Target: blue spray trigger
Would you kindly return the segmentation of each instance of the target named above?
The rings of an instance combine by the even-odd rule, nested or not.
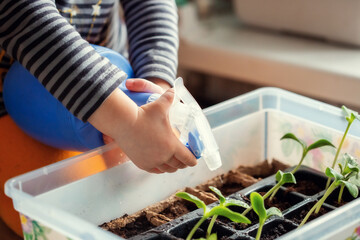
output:
[[[193,132],[189,132],[188,137],[188,143],[186,143],[186,147],[191,151],[196,158],[197,159],[201,158],[202,153],[204,149],[204,145],[202,141],[201,141],[199,137],[199,133],[196,129],[195,128]]]
[[[142,92],[134,92],[127,89],[125,83],[126,85],[126,80],[120,84],[119,88],[130,98],[139,106],[141,106],[150,102],[152,102],[159,98],[161,94]]]

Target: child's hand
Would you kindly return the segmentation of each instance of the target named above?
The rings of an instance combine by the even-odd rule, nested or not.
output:
[[[170,84],[163,80],[159,79],[152,79],[152,81],[150,81],[143,79],[136,78],[132,79],[127,79],[126,84],[126,88],[131,91],[138,92],[142,92],[155,93],[162,94],[168,89],[171,87]],[[124,160],[123,155],[123,151],[119,148],[112,150],[106,154],[106,157],[109,157],[111,161],[123,162]],[[103,140],[105,144],[109,144],[114,141],[112,138],[104,134],[103,135]],[[162,172],[156,168],[154,172]]]
[[[134,163],[137,166],[145,171],[157,173],[166,172],[173,172],[180,168],[196,165],[197,161],[193,155],[177,138],[172,131],[169,121],[168,114],[174,95],[172,88],[166,92],[156,101],[145,105],[141,107],[137,107],[121,90],[117,89],[109,97],[100,108],[96,110],[89,120],[98,130],[111,137]]]
[[[177,138],[172,131],[168,117],[169,109],[173,101],[174,93],[172,89],[164,93],[159,99],[152,103],[147,104],[139,108],[137,120],[129,131],[125,138],[118,139],[119,144],[125,152],[131,151],[132,155],[127,154],[139,168],[152,172],[158,173],[161,172],[173,172],[180,168],[196,165],[196,159],[192,154]]]

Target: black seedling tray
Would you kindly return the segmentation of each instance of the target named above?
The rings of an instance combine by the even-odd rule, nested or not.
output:
[[[271,206],[265,200],[265,207],[268,208],[272,206],[279,207],[283,214],[282,218],[275,216],[267,220],[263,228],[262,237],[268,235],[266,239],[274,239],[297,228],[299,224],[310,208],[323,196],[327,178],[323,173],[307,167],[302,166],[295,174],[297,185],[288,184],[280,188],[273,201]],[[129,239],[136,240],[144,239],[151,240],[185,239],[187,235],[203,214],[203,209],[198,209],[179,218],[143,233],[135,236]],[[215,223],[212,232],[217,233],[218,239],[242,240],[255,239],[258,226],[258,219],[256,214],[251,210],[246,216],[253,222],[248,225],[235,223],[223,217],[219,217]],[[242,200],[249,203],[249,197],[251,192],[255,191],[261,193],[267,191],[276,184],[275,179],[275,174],[247,188],[246,188],[227,197]],[[336,204],[339,189],[338,189],[330,195],[328,199],[323,205],[319,216],[340,207]],[[210,218],[202,224],[193,237],[195,238],[205,237],[206,230],[210,221]],[[343,195],[343,200],[345,203],[354,200],[345,187]],[[308,191],[307,187],[301,188],[301,184],[310,184],[315,190]],[[231,210],[242,213],[244,209],[239,207],[230,207]],[[214,207],[217,203],[211,203],[209,207]],[[285,172],[291,171],[294,168],[289,168]],[[299,192],[293,187],[300,187]],[[313,220],[310,216],[308,222]]]

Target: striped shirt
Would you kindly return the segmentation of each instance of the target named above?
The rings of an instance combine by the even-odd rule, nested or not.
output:
[[[91,115],[121,82],[126,78],[126,74],[97,53],[89,44],[90,43],[108,47],[128,56],[136,77],[143,78],[160,78],[172,83],[176,76],[178,41],[177,15],[176,6],[173,0],[121,0],[120,3],[116,0],[0,0],[0,116],[6,114],[2,98],[2,87],[3,78],[14,59],[18,61],[36,77],[52,95],[60,101],[67,109],[81,120],[86,121]],[[121,12],[124,16],[126,28],[121,20]]]

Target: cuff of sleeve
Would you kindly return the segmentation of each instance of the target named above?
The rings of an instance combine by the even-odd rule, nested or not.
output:
[[[163,80],[169,83],[172,88],[174,85],[175,77],[172,73],[171,75],[161,72],[157,72],[151,71],[152,72],[141,74],[143,75],[137,76],[140,78],[147,79],[154,78],[158,78]]]

